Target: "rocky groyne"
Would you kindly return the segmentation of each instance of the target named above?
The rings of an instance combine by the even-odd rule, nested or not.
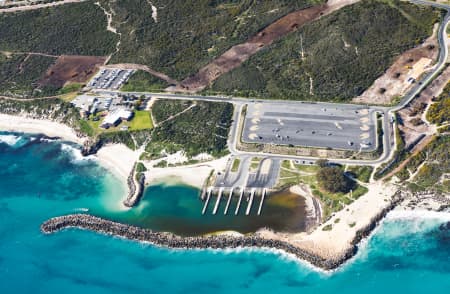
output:
[[[100,150],[103,145],[103,143],[101,140],[93,139],[87,139],[83,145],[82,150],[81,152],[83,156],[87,156],[91,155],[96,154],[98,150]]]
[[[206,248],[216,249],[235,248],[247,248],[251,247],[262,248],[278,249],[293,255],[302,260],[305,260],[318,267],[328,270],[336,268],[356,253],[355,248],[351,248],[340,259],[324,259],[283,241],[263,238],[256,235],[238,236],[227,236],[223,235],[215,236],[181,237],[170,233],[160,232],[155,232],[150,230],[111,221],[85,214],[75,214],[52,218],[41,225],[41,231],[46,234],[53,233],[68,228],[79,228],[116,236],[132,240],[144,242],[148,242],[152,244],[169,248],[195,249]]]
[[[139,201],[143,194],[145,187],[145,174],[141,172],[137,172],[136,169],[137,164],[135,163],[127,179],[128,189],[129,187],[128,195],[125,201],[123,202],[125,206],[130,207],[132,207],[136,205]]]
[[[367,226],[360,229],[356,232],[356,234],[355,238],[352,242],[352,245],[356,247],[359,242],[363,239],[369,236],[370,234],[376,227],[384,218],[387,214],[403,201],[405,197],[404,193],[401,191],[397,191],[395,195],[394,194],[393,199],[390,204],[373,217],[371,221]]]

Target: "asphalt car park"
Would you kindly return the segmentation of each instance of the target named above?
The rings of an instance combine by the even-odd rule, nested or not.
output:
[[[88,87],[95,89],[108,89],[117,90],[127,81],[134,71],[133,70],[113,69],[108,69],[104,68],[99,71],[91,80],[88,84]]]
[[[375,112],[367,106],[325,103],[312,103],[286,104],[282,102],[263,103],[252,103],[248,105],[242,135],[242,141],[249,143],[260,143],[280,145],[287,145],[322,148],[371,151],[376,149],[376,141]]]

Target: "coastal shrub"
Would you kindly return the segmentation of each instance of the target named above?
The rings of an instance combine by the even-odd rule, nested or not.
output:
[[[233,45],[243,42],[266,26],[289,12],[323,2],[323,0],[261,0],[257,1],[245,0],[241,1],[229,0],[212,1],[208,0],[137,0],[122,0],[118,1],[100,0],[101,5],[109,11],[113,10],[113,24],[121,35],[121,44],[118,52],[112,56],[111,63],[135,63],[147,65],[153,69],[167,74],[176,79],[183,79],[194,73],[208,62],[221,54]],[[152,9],[151,4],[157,8],[157,21],[151,17]]]
[[[352,192],[352,198],[356,200],[357,199],[368,192],[368,188],[361,185],[357,185],[355,189]]]
[[[146,151],[145,158],[149,160],[153,160],[158,159],[162,157],[166,154],[173,154],[182,149],[182,147],[178,145],[168,142],[160,142],[152,141],[146,146],[145,151]]]
[[[180,113],[192,105],[193,102],[189,100],[177,100],[163,99],[159,99],[154,102],[151,109],[153,118],[155,119],[156,123],[162,122]]]
[[[370,178],[373,171],[373,167],[369,166],[349,166],[347,170],[352,176],[362,182],[367,183],[370,181]]]
[[[153,166],[159,168],[164,168],[168,166],[168,162],[166,160],[162,160],[160,161],[156,164]]]
[[[95,132],[91,125],[85,120],[84,119],[80,119],[79,123],[80,127],[80,131],[84,134],[90,137],[94,136],[95,134]]]
[[[77,130],[80,130],[80,114],[78,110],[69,103],[57,98],[42,99],[34,100],[23,100],[1,99],[0,97],[0,112],[3,113],[13,115],[26,115],[35,118],[46,119],[65,124]]]
[[[450,158],[448,150],[450,149],[450,136],[447,135],[437,137],[431,142],[418,154],[413,157],[407,166],[414,173],[423,162],[423,164],[413,179],[411,179],[412,183],[408,186],[412,191],[419,190],[430,190],[438,192],[449,192],[450,188],[445,183],[445,179],[442,175],[450,173]]]
[[[187,156],[193,156],[204,152],[216,156],[223,156],[227,151],[227,140],[233,112],[233,105],[230,103],[221,103],[201,101],[195,101],[195,106],[170,120],[156,127],[152,134],[152,139],[146,149],[149,150],[153,149],[152,145],[156,144],[165,145],[179,146],[185,151]]]
[[[50,66],[54,63],[56,59],[52,57],[36,55],[14,54],[8,57],[0,52],[0,94],[23,98],[35,96],[45,96],[49,94],[51,95],[56,93],[55,89],[46,88],[39,84],[39,80],[45,73]]]
[[[437,101],[430,106],[427,115],[427,119],[432,123],[439,125],[450,121],[450,83],[444,89],[442,93],[438,96]]]
[[[307,24],[249,58],[241,67],[219,77],[206,92],[211,91],[231,95],[236,93],[258,97],[267,98],[297,100],[322,100],[345,101],[359,95],[373,83],[392,63],[398,54],[418,45],[432,33],[433,24],[439,20],[439,13],[435,9],[395,0],[388,1],[367,0],[345,7],[316,21]]]
[[[132,150],[136,150],[137,147],[134,142],[130,132],[127,132],[119,131],[117,132],[108,132],[102,133],[98,135],[98,140],[100,140],[103,144],[116,143],[120,143],[124,144],[129,148]]]
[[[410,175],[410,174],[407,168],[403,168],[403,169],[396,173],[395,176],[402,182],[408,179],[409,179]]]
[[[329,224],[325,226],[321,229],[324,231],[331,231],[333,226],[331,225],[333,224]]]
[[[76,3],[40,9],[0,14],[0,51],[25,52],[33,52],[57,55],[84,55],[103,56],[114,52],[118,37],[112,32],[106,30],[107,22],[105,13],[92,0],[80,3]]]
[[[139,70],[132,75],[126,83],[122,86],[121,90],[131,92],[146,92],[161,91],[170,85],[167,82],[156,77],[145,71]]]
[[[142,162],[138,162],[136,166],[136,171],[137,173],[141,173],[147,171],[147,168],[145,166]]]

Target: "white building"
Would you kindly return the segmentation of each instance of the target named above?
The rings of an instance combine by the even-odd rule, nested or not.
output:
[[[123,109],[116,109],[112,111],[104,118],[104,119],[101,125],[102,128],[108,128],[110,127],[119,125],[122,121],[129,121],[133,116],[133,112],[129,110]]]

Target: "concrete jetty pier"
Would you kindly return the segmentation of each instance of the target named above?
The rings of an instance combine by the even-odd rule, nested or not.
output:
[[[212,190],[211,186],[210,188],[209,186],[206,199],[202,212],[202,215],[204,215],[208,206],[209,201],[211,196]]]
[[[231,188],[228,199],[224,212],[224,215],[226,215],[228,211],[230,203],[231,203],[231,201],[233,194],[233,188]]]
[[[262,210],[263,205],[267,190],[267,189],[264,188],[262,193],[260,202],[258,210],[257,215],[260,215]]]
[[[222,194],[224,189],[222,188],[220,188],[219,191],[217,199],[214,207],[213,214],[214,215],[216,214],[219,206]]]
[[[246,211],[246,215],[249,215],[250,213],[250,212],[252,205],[256,189],[254,188],[251,189],[250,197]]]
[[[236,209],[235,210],[235,214],[236,216],[239,212],[240,207],[242,200],[245,189],[246,188],[241,188],[240,194]]]

